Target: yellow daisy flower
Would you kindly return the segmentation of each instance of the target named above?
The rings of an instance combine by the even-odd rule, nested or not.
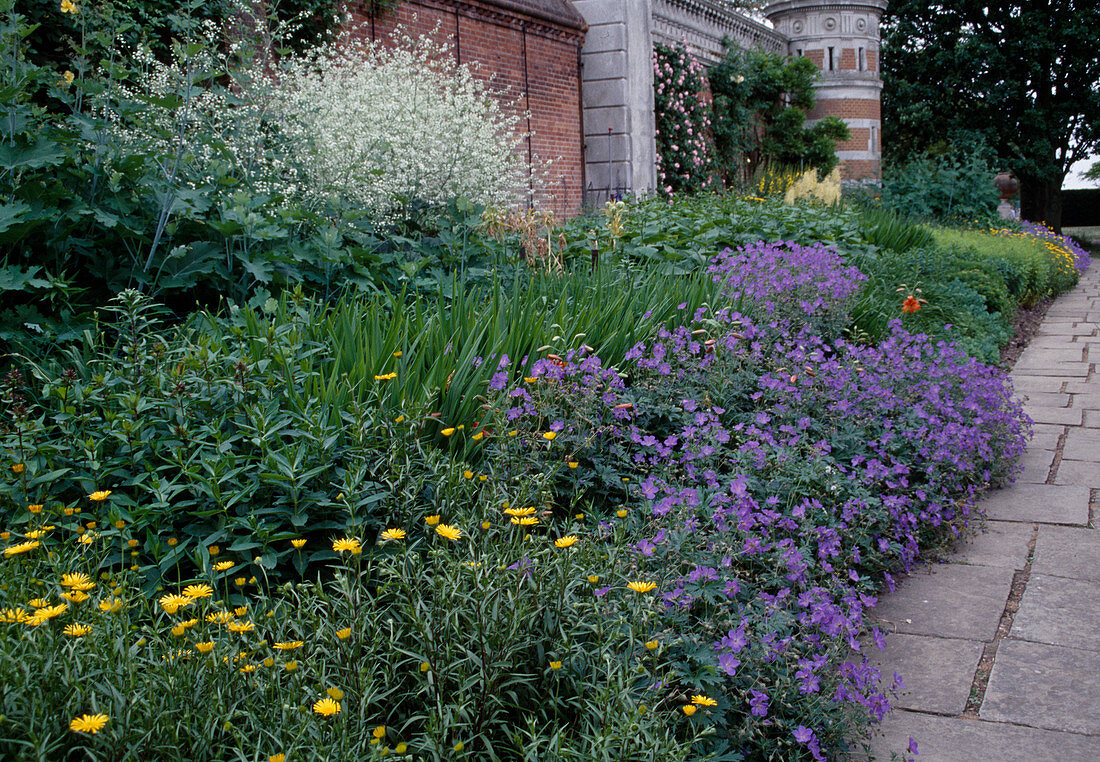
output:
[[[168,614],[174,614],[182,607],[190,606],[194,602],[192,598],[184,595],[172,594],[168,594],[163,596],[159,599],[159,603],[162,609]]]
[[[691,703],[698,706],[702,706],[706,707],[717,706],[718,702],[715,700],[703,695],[693,695],[691,699]]]
[[[96,502],[101,502],[105,500],[112,494],[110,490],[102,490],[100,491],[96,491],[89,495],[89,500]]]
[[[206,584],[193,584],[184,588],[182,595],[193,600],[211,597],[213,594],[213,588]]]
[[[96,586],[87,573],[69,573],[63,574],[59,584],[63,587],[71,588],[75,590],[85,591],[93,589]]]
[[[93,715],[87,714],[82,715],[73,719],[70,724],[70,731],[77,732],[94,734],[101,730],[107,723],[109,719],[107,715],[101,713]],[[62,0],[63,4],[67,3],[72,4],[67,0]]]
[[[76,623],[72,623],[65,626],[63,630],[63,634],[76,638],[83,637],[92,631],[92,626]]]
[[[354,555],[362,552],[362,547],[360,541],[355,538],[346,537],[333,541],[332,549],[337,552],[349,552]]]
[[[407,533],[404,530],[393,528],[382,531],[381,536],[382,540],[387,541],[394,541],[404,539]]]
[[[566,548],[570,547],[578,541],[577,535],[569,535],[555,540],[554,543],[555,547],[560,548]]]
[[[291,540],[291,544],[294,548],[299,549],[303,547],[306,543],[306,540],[301,538]]]
[[[452,541],[456,541],[461,538],[462,534],[461,529],[445,524],[441,524],[435,527],[435,531],[441,536]]]
[[[273,644],[273,648],[284,651],[297,649],[304,645],[303,641],[299,640],[294,640],[296,641],[278,642]]]
[[[313,704],[313,711],[318,714],[328,717],[337,714],[341,711],[341,704],[329,697],[319,700]]]
[[[230,569],[235,565],[233,561],[227,561],[220,561],[214,564],[213,567],[214,570],[219,572],[224,571]]]
[[[632,581],[627,584],[628,589],[640,594],[649,592],[653,590],[657,587],[656,583],[652,582]]]
[[[41,541],[35,540],[16,544],[4,549],[4,557],[10,557],[29,552],[41,546]]]

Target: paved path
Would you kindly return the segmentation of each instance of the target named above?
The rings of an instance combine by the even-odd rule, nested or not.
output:
[[[871,744],[874,760],[891,760],[891,750],[907,757],[910,736],[918,742],[918,762],[1067,762],[1100,761],[1100,264],[1096,260],[1076,290],[1057,299],[1012,372],[1015,387],[1037,425],[1024,459],[1024,472],[1012,487],[990,493],[982,503],[989,520],[986,532],[964,543],[946,562],[917,570],[881,599],[874,612],[892,633],[885,651],[874,656],[885,677],[900,672],[906,687]]]

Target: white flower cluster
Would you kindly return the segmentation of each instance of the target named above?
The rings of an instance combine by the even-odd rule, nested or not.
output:
[[[276,123],[292,148],[306,194],[317,200],[343,198],[380,217],[392,214],[414,199],[435,204],[458,196],[485,204],[515,202],[527,188],[530,170],[519,147],[525,137],[517,127],[523,117],[517,108],[506,112],[497,96],[465,66],[455,63],[447,50],[425,36],[415,40],[401,33],[395,46],[345,41],[322,48],[307,59],[288,62],[273,80]]]

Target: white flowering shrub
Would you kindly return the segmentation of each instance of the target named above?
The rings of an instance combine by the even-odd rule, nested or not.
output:
[[[448,51],[426,37],[414,39],[402,34],[393,48],[365,42],[344,42],[322,48],[309,57],[288,62],[275,80],[277,122],[293,148],[305,195],[316,201],[343,199],[381,217],[393,214],[414,200],[432,204],[463,197],[484,204],[515,202],[527,186],[529,171],[519,146],[525,136],[517,129],[521,113],[506,111],[497,95],[465,66],[453,62]]]

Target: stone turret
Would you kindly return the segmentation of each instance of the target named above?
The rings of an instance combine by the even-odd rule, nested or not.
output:
[[[847,180],[875,181],[881,178],[881,80],[879,62],[880,40],[879,23],[887,4],[886,0],[863,0],[830,2],[826,0],[781,0],[765,6],[764,14],[788,41],[788,54],[810,58],[823,73],[816,87],[817,104],[809,116],[809,123],[827,116],[838,116],[849,126],[851,137],[836,147],[843,178]]]

